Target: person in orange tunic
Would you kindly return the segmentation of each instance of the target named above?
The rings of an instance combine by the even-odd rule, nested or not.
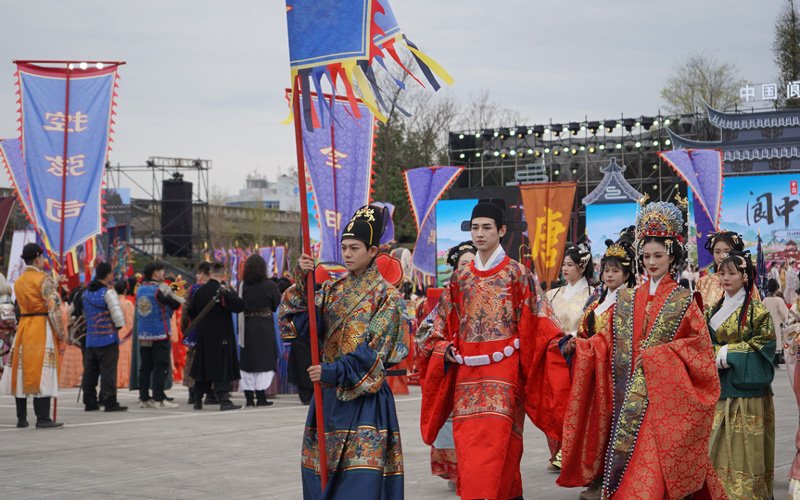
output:
[[[468,267],[456,270],[441,299],[433,330],[422,348],[432,352],[423,385],[421,428],[425,443],[431,445],[452,412],[453,431],[458,467],[457,491],[463,499],[506,499],[522,497],[520,466],[523,448],[522,437],[525,414],[541,429],[554,439],[559,439],[566,398],[550,397],[560,391],[553,389],[554,382],[569,387],[569,375],[564,362],[564,371],[544,378],[546,349],[551,341],[563,334],[533,272],[507,256],[499,242],[507,231],[503,206],[491,201],[482,201],[474,209],[469,224],[478,255]]]
[[[681,238],[683,219],[680,209],[671,203],[657,202],[642,207],[637,218],[636,250],[650,280],[634,289],[623,289],[618,294],[610,331],[599,330],[590,339],[577,339],[574,355],[572,388],[563,427],[562,470],[556,483],[569,487],[583,486],[602,476],[604,498],[624,499],[639,498],[726,498],[724,490],[711,464],[708,453],[710,435],[720,388],[710,337],[702,311],[689,290],[678,286],[671,275],[679,268],[684,254]]]
[[[55,422],[49,417],[51,397],[58,395],[58,357],[56,351],[60,336],[64,335],[61,321],[60,300],[54,281],[41,270],[45,263],[42,249],[34,243],[29,243],[23,247],[22,258],[26,264],[25,272],[16,280],[14,287],[20,311],[20,320],[11,353],[11,368],[4,371],[0,384],[3,393],[15,396],[18,423],[16,427],[28,427],[26,402],[28,395],[32,396],[37,428],[60,428],[64,423]]]

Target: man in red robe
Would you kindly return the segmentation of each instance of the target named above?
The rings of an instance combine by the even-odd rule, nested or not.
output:
[[[490,201],[483,201],[474,208],[470,223],[472,239],[478,250],[477,258],[467,267],[456,271],[442,296],[433,332],[422,347],[432,353],[423,387],[421,425],[424,442],[431,444],[449,415],[453,413],[453,432],[459,470],[457,492],[464,499],[508,499],[522,496],[520,465],[523,447],[522,436],[525,414],[551,438],[560,439],[566,399],[552,396],[569,390],[569,376],[566,366],[544,377],[546,352],[549,342],[562,334],[533,272],[506,256],[500,242],[507,230],[503,205]]]

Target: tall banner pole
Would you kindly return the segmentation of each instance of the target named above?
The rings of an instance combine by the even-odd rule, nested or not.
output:
[[[300,79],[299,75],[294,78],[292,93],[292,101],[296,142],[296,150],[301,211],[301,223],[303,242],[303,253],[311,255],[306,179],[302,132],[300,101]],[[314,393],[318,448],[319,452],[321,487],[324,493],[328,478],[326,441],[325,436],[322,389],[319,382],[314,382]],[[320,365],[314,282],[314,273],[308,272],[306,276],[306,286],[310,333],[312,365]]]
[[[70,64],[67,64],[64,121],[64,132],[62,164],[62,178],[61,201],[60,228],[59,261],[59,273],[62,273],[64,268],[64,251],[65,229],[64,219],[66,198],[67,176],[68,150],[68,142],[70,122],[70,89],[71,69]]]

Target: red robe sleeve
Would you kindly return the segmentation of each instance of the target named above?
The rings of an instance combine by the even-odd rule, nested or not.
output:
[[[563,333],[550,305],[542,292],[535,274],[529,273],[520,290],[521,315],[519,321],[520,359],[524,383],[523,389],[525,410],[531,421],[548,436],[557,440],[561,439],[563,419],[569,394],[570,382],[569,368],[557,344]]]

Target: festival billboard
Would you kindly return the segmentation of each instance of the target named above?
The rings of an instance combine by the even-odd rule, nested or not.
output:
[[[608,239],[615,241],[619,238],[620,231],[624,228],[635,224],[638,206],[634,201],[626,203],[602,204],[591,204],[586,206],[586,221],[587,235],[591,243],[592,256],[595,262],[599,263],[606,249],[604,242]]]
[[[449,280],[452,273],[452,268],[446,261],[448,250],[462,242],[470,239],[470,233],[462,231],[461,226],[462,222],[469,219],[473,209],[479,200],[475,199],[458,199],[454,200],[440,200],[435,206],[436,222],[436,263],[437,287],[442,287]]]
[[[800,195],[798,189],[800,174],[776,174],[733,177],[726,177],[724,183],[724,193],[720,229],[736,231],[743,235],[747,249],[756,254],[757,239],[759,232],[764,243],[763,248],[767,262],[797,259],[796,243],[800,240]]]

